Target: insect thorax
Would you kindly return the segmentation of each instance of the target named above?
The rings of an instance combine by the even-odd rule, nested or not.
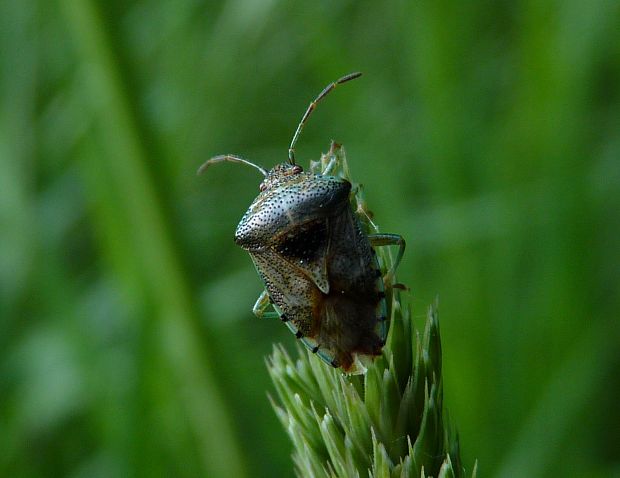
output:
[[[340,213],[349,203],[350,183],[344,179],[303,172],[294,166],[283,164],[273,168],[261,185],[262,191],[253,202],[239,223],[235,235],[235,242],[248,251],[261,250],[282,234],[295,234],[295,229]]]

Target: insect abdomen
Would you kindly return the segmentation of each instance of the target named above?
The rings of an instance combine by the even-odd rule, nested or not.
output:
[[[383,293],[383,285],[376,260],[369,242],[352,211],[347,207],[340,214],[326,219],[326,232],[329,237],[329,246],[321,259],[326,266],[326,273],[329,284],[327,293],[322,292],[307,270],[303,271],[295,256],[285,260],[281,250],[270,248],[252,255],[258,270],[264,281],[271,298],[285,318],[290,329],[311,350],[318,352],[322,359],[335,366],[341,366],[345,371],[350,370],[356,354],[373,356],[380,354],[385,335],[376,333],[385,318],[385,301]]]
[[[373,252],[367,237],[362,231],[358,221],[349,207],[346,212],[331,219],[330,231],[332,239],[327,260],[330,285],[330,293],[324,296],[321,309],[319,341],[328,343],[330,348],[334,350],[337,361],[346,371],[350,367],[356,354],[373,356],[380,354],[385,337],[380,337],[376,332],[379,321],[385,319],[385,297],[383,293],[383,284]]]

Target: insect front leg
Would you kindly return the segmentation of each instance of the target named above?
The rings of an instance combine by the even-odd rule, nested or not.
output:
[[[338,163],[341,158],[341,145],[332,140],[331,142],[329,151],[324,155],[323,154],[320,162],[324,166],[321,172],[322,175],[331,175],[333,171],[336,167]],[[343,171],[344,177],[348,179],[348,171]]]
[[[252,311],[256,317],[261,318],[270,319],[279,318],[278,312],[272,311],[267,311],[271,304],[269,296],[267,290],[264,290],[260,295],[257,300],[252,310]]]
[[[393,264],[384,277],[384,281],[391,283],[394,277],[395,272],[404,254],[406,244],[404,239],[402,236],[395,234],[372,234],[368,236],[371,246],[375,247],[388,246],[399,246],[398,254]]]

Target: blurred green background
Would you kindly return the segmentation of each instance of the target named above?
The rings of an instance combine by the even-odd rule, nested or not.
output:
[[[338,89],[315,113],[299,143],[297,157],[302,164],[319,157],[333,138],[345,145],[354,178],[365,184],[368,201],[383,231],[403,234],[409,243],[399,278],[411,287],[414,315],[420,318],[438,294],[444,351],[445,403],[460,433],[464,463],[470,470],[477,457],[481,476],[620,476],[620,28],[620,4],[615,0],[548,2],[369,2],[197,1],[3,0],[0,11],[0,476],[141,476],[293,476],[290,445],[267,400],[272,389],[263,361],[275,342],[294,343],[290,334],[280,323],[256,320],[249,311],[262,287],[247,254],[231,242],[237,222],[258,191],[259,174],[238,165],[222,165],[197,178],[195,169],[212,154],[232,152],[269,167],[285,159],[289,140],[308,102],[330,81],[357,69],[365,76]]]

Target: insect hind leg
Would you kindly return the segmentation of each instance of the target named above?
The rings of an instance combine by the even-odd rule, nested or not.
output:
[[[373,247],[392,246],[399,245],[397,256],[392,265],[384,277],[384,281],[391,284],[394,278],[395,272],[401,261],[405,251],[406,243],[402,236],[395,234],[372,234],[368,236],[370,243]]]

